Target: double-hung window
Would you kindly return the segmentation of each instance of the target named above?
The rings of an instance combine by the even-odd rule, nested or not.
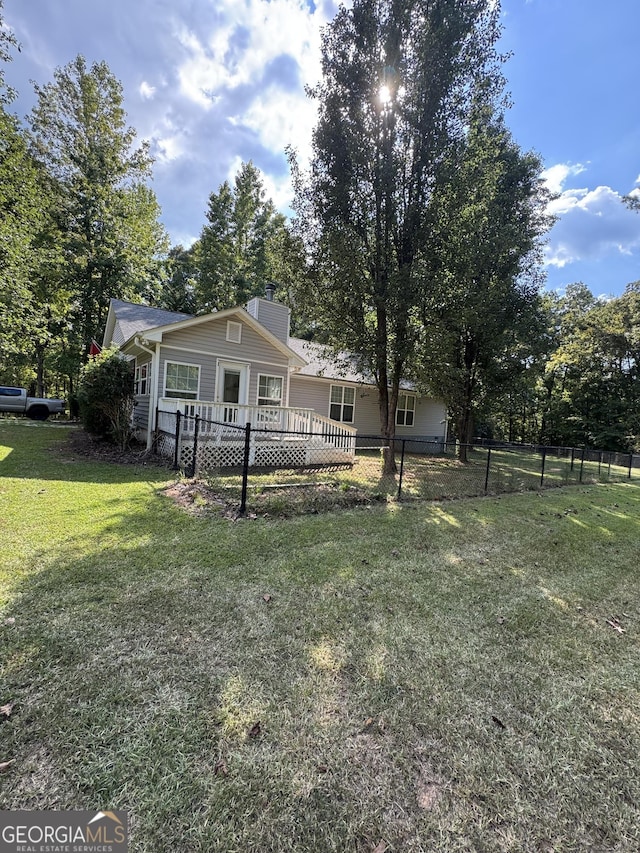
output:
[[[355,395],[355,388],[347,386],[332,385],[330,393],[330,410],[329,415],[331,419],[347,423],[353,423],[354,419]]]
[[[200,367],[197,365],[173,362],[166,362],[165,371],[165,375],[164,396],[169,398],[198,399],[199,389]]]
[[[396,413],[396,425],[409,427],[414,426],[416,398],[413,394],[400,393],[398,396],[398,401]]]
[[[142,396],[149,395],[150,391],[150,363],[146,363],[136,367],[135,372],[134,392],[136,396]]]
[[[279,410],[282,404],[283,388],[283,381],[282,377],[265,375],[259,374],[258,380],[257,403],[259,407],[265,407],[261,413],[258,413],[258,422],[262,424],[267,424],[273,427],[281,425],[282,414]]]
[[[282,405],[283,385],[283,381],[282,377],[263,375],[258,375],[258,387],[257,402],[258,406],[280,407]]]

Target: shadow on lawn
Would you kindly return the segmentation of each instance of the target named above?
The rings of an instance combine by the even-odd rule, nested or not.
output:
[[[90,553],[73,558],[73,541],[39,573],[21,582],[0,633],[6,676],[1,702],[16,701],[9,719],[2,723],[3,760],[16,759],[2,779],[5,808],[122,808],[130,813],[134,836],[132,851],[163,853],[269,849],[371,852],[382,839],[400,849],[436,849],[436,839],[454,842],[464,836],[475,849],[499,849],[495,828],[507,822],[523,849],[543,849],[544,834],[573,839],[584,849],[613,849],[629,827],[638,782],[625,763],[635,740],[613,720],[602,724],[603,744],[593,743],[606,679],[613,685],[624,649],[611,626],[583,622],[574,605],[593,585],[573,568],[570,578],[558,571],[549,548],[544,565],[522,562],[522,573],[505,571],[503,561],[525,561],[492,534],[509,526],[502,499],[376,511],[372,522],[364,509],[333,518],[329,542],[326,519],[238,523],[190,517],[162,499],[150,498],[133,513],[120,513],[114,500],[107,541],[97,540]],[[615,541],[624,525],[639,523],[637,490],[607,486],[607,501],[588,515],[589,489],[581,492],[580,518],[595,533],[601,521]],[[541,549],[574,523],[572,493],[512,498],[527,502]],[[590,768],[572,825],[565,813],[585,766]],[[613,560],[607,577],[611,590],[623,584],[626,574]],[[609,809],[613,799],[626,810],[612,831]],[[581,813],[590,814],[590,827],[580,824]],[[580,719],[580,734],[566,737]]]
[[[104,483],[131,482],[144,476],[156,479],[169,479],[176,475],[157,457],[146,453],[143,449],[120,452],[105,443],[90,439],[81,441],[75,439],[86,436],[78,425],[56,425],[16,420],[0,421],[0,477],[25,479]]]

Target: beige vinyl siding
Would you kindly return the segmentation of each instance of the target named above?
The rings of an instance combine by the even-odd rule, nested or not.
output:
[[[107,345],[115,345],[121,347],[125,343],[125,339],[120,323],[116,321],[113,334],[111,340]]]
[[[325,380],[295,375],[291,377],[290,406],[312,408],[320,414],[328,416],[329,412],[331,385],[344,385],[355,388],[355,407],[353,424],[361,435],[379,436],[381,431],[380,426],[377,388],[372,386],[342,383],[338,380]],[[415,422],[412,427],[396,426],[396,435],[401,437],[422,438],[442,438],[445,433],[446,408],[442,402],[419,396],[416,401]]]
[[[310,379],[310,378],[293,374],[290,378],[290,387],[289,406],[296,408],[308,408],[312,409],[319,414],[328,417],[329,413],[329,403],[330,385],[327,381]]]
[[[134,428],[137,430],[146,430],[149,423],[150,396],[146,395],[136,397],[134,402],[133,419],[132,417]]]
[[[134,407],[132,419],[135,429],[140,430],[146,430],[149,422],[149,414],[151,385],[156,379],[151,372],[148,384],[148,393],[144,395],[136,395],[134,398]],[[136,358],[132,363],[132,368],[135,377],[135,369],[145,364],[150,365],[151,361],[151,356],[146,354]]]
[[[270,344],[250,326],[242,322],[241,344],[226,341],[227,324],[224,318],[218,322],[212,322],[165,333],[160,349],[160,361],[158,383],[159,399],[163,397],[165,367],[167,361],[196,365],[200,367],[199,398],[204,401],[216,401],[216,367],[219,360],[249,365],[248,405],[257,405],[258,374],[283,377],[283,406],[287,398],[288,358]]]
[[[417,396],[416,401],[414,422],[413,426],[402,426],[396,425],[395,434],[399,437],[431,439],[444,437],[445,427],[446,407],[442,402],[425,397]],[[358,429],[359,433],[371,435],[380,435],[381,430],[380,425],[377,389],[368,386],[356,394],[356,416],[355,425]],[[368,396],[362,397],[362,392]]]
[[[256,319],[281,341],[287,345],[289,340],[290,315],[290,311],[288,307],[276,301],[271,301],[258,297],[254,297],[247,305],[246,309],[248,313]]]

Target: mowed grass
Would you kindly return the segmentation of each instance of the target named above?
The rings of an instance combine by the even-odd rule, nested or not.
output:
[[[438,503],[383,504],[290,519],[230,520],[186,513],[162,493],[168,472],[148,466],[115,466],[74,459],[63,449],[64,428],[15,422],[0,425],[0,519],[2,523],[0,646],[0,706],[11,706],[0,725],[0,762],[11,762],[0,775],[0,802],[4,808],[125,809],[130,814],[131,850],[146,853],[325,851],[637,851],[640,847],[640,777],[639,578],[640,488],[634,483],[563,488],[546,492]]]

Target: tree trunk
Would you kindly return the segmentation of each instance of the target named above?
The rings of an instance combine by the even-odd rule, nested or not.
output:
[[[35,349],[36,365],[36,397],[45,398],[44,375],[44,366],[45,348],[41,344],[37,344]]]
[[[395,459],[395,417],[391,417],[391,411],[395,411],[397,404],[397,392],[395,396],[395,406],[393,404],[393,389],[390,396],[388,386],[378,388],[379,396],[379,407],[381,434],[386,443],[383,449],[383,474],[394,476],[397,472],[397,467]]]
[[[471,442],[473,429],[473,410],[472,405],[475,382],[475,372],[473,368],[474,359],[469,359],[465,371],[463,397],[458,422],[459,457],[460,461],[466,463],[468,460],[468,446]],[[471,347],[467,347],[467,355],[470,355]]]

